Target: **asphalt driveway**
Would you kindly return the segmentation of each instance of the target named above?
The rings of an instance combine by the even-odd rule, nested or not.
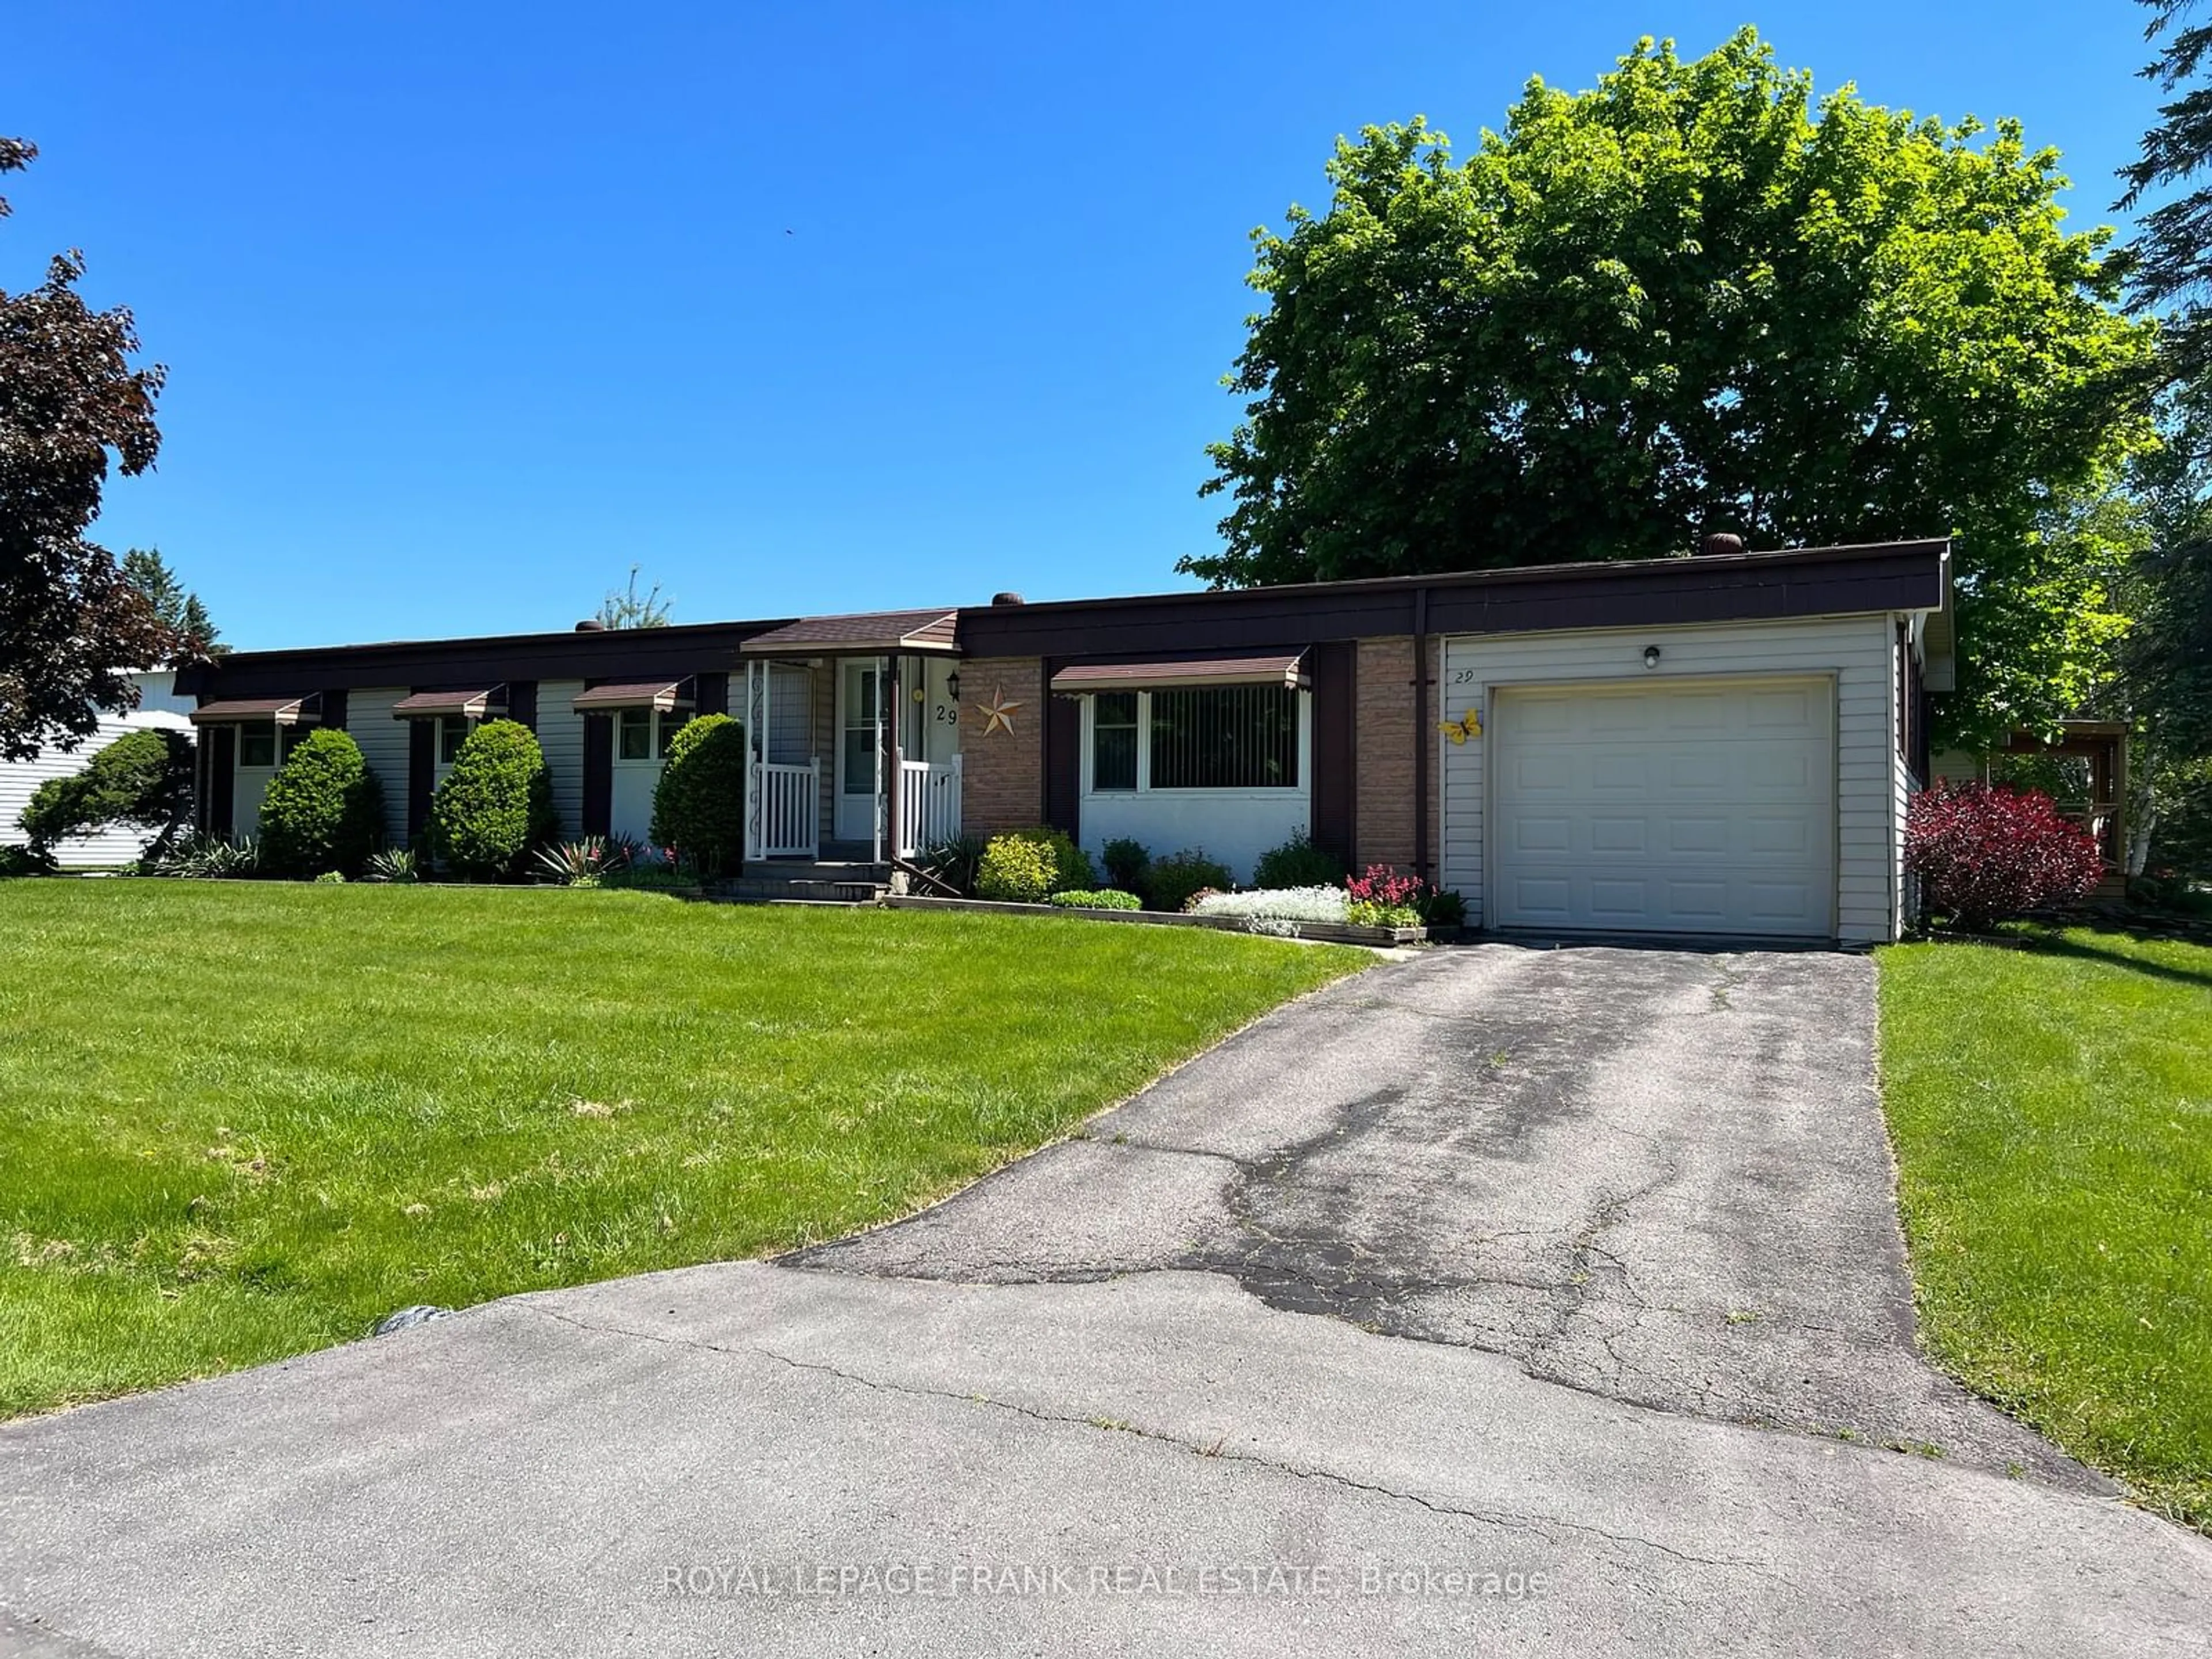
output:
[[[708,1267],[502,1302],[415,1330],[225,1379],[0,1428],[0,1651],[81,1654],[1268,1652],[2198,1652],[2212,1619],[2212,1545],[2116,1501],[2105,1483],[1943,1381],[1917,1358],[1874,1079],[1871,964],[1857,957],[1484,946],[1390,965],[1280,1012],[1058,1146],[896,1227],[775,1263]]]

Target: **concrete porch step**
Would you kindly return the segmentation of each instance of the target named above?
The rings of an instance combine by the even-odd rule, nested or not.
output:
[[[857,904],[873,903],[889,890],[889,866],[872,863],[836,860],[759,861],[749,866],[744,875],[724,889],[732,896],[765,902],[798,902]]]

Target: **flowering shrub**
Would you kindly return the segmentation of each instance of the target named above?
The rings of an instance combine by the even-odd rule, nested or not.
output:
[[[1188,906],[1191,914],[1291,922],[1343,923],[1346,919],[1348,896],[1343,889],[1328,884],[1234,893],[1208,892],[1197,896]]]
[[[2093,836],[2060,817],[2048,795],[1978,783],[1939,785],[1914,797],[1909,805],[1905,841],[1905,868],[1920,878],[1924,903],[1969,931],[1981,931],[1996,921],[2044,905],[2078,899],[2094,888],[2101,872],[2101,859]]]
[[[1361,877],[1349,878],[1345,884],[1348,898],[1346,919],[1357,925],[1384,927],[1420,926],[1423,919],[1419,903],[1429,885],[1417,876],[1401,875],[1389,865],[1370,865]]]

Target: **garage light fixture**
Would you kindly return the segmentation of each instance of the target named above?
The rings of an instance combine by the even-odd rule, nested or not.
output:
[[[1644,664],[1647,670],[1656,670],[1660,664],[1662,654],[1660,647],[1655,645],[1645,647],[1643,655]]]

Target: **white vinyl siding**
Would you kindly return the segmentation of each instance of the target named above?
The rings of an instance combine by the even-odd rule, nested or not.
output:
[[[42,782],[82,771],[100,749],[133,730],[163,727],[191,733],[187,714],[195,705],[193,698],[177,698],[171,690],[174,677],[166,670],[133,674],[142,693],[139,705],[127,714],[103,715],[95,732],[68,752],[50,745],[30,761],[0,763],[0,845],[21,845],[28,840],[19,823],[20,815]],[[63,867],[79,868],[129,864],[139,859],[153,834],[118,825],[92,835],[65,839],[52,850]]]
[[[1885,614],[1790,622],[1522,635],[1463,635],[1447,640],[1438,691],[1442,721],[1457,721],[1471,708],[1489,718],[1492,690],[1502,686],[1747,677],[1832,676],[1835,686],[1836,927],[1844,942],[1885,940],[1895,937],[1901,824],[1902,765],[1894,749],[1894,619]],[[1485,735],[1455,744],[1437,736],[1442,784],[1441,881],[1466,896],[1471,921],[1489,925],[1485,881]],[[1655,644],[1662,649],[1658,668],[1646,670],[1643,653]]]
[[[405,846],[410,721],[392,718],[392,706],[410,694],[409,687],[368,688],[349,691],[347,700],[346,726],[379,781],[383,800],[383,836],[386,846]]]
[[[550,775],[552,795],[562,839],[575,839],[582,835],[584,773],[584,716],[576,714],[571,705],[586,688],[583,680],[542,680],[538,688],[537,734]]]

